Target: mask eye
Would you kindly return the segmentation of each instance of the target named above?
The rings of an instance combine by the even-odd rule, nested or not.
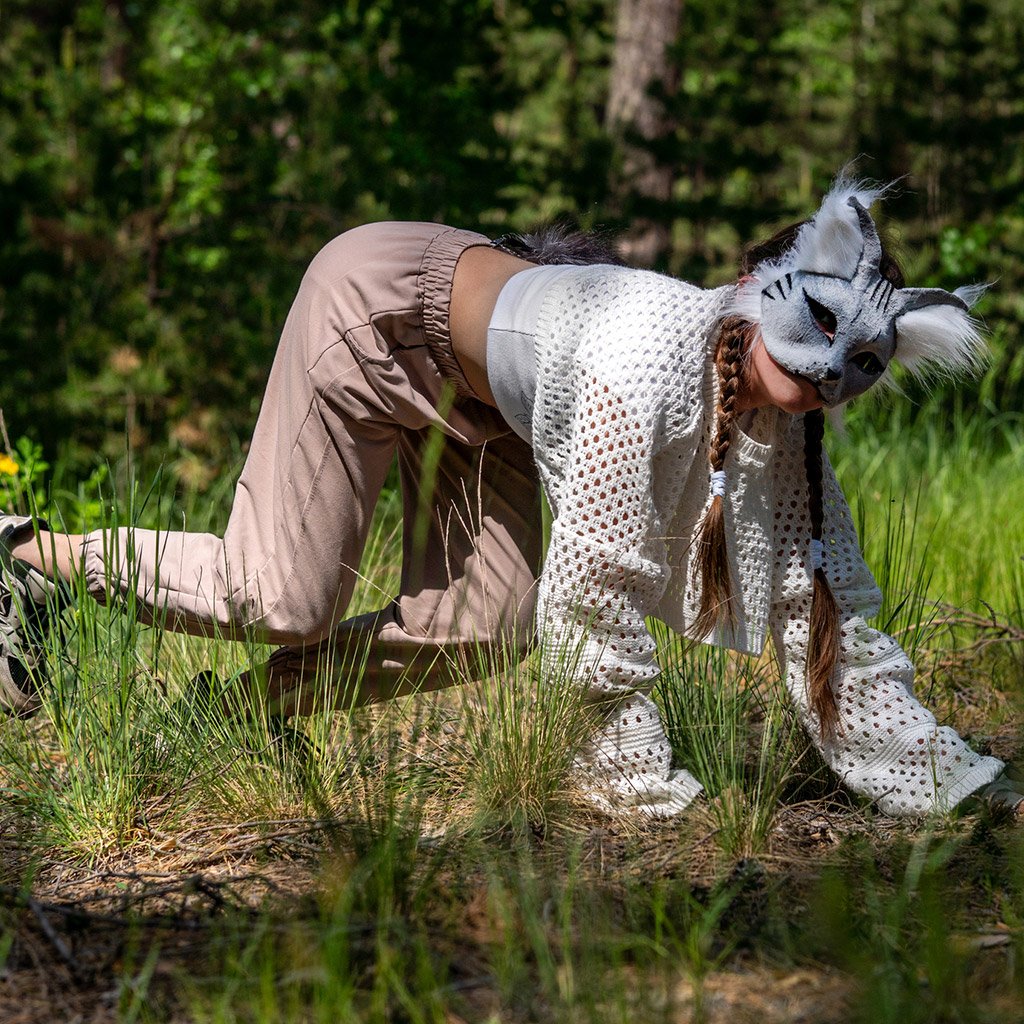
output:
[[[863,352],[854,356],[850,361],[864,373],[871,376],[875,376],[881,373],[884,369],[882,362],[873,354],[869,352]]]
[[[805,292],[805,298],[811,313],[819,329],[831,339],[835,337],[837,326],[837,319],[835,315],[829,308],[818,302]]]

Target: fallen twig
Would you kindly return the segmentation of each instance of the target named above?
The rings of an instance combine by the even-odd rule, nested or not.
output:
[[[83,980],[86,974],[66,943],[57,932],[47,916],[45,906],[38,901],[30,897],[26,901],[25,905],[34,915],[44,935],[56,951],[60,959],[68,966],[76,980]]]

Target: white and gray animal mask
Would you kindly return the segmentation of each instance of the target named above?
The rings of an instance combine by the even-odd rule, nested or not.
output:
[[[868,208],[883,190],[841,178],[832,187],[814,218],[802,225],[791,248],[779,258],[762,262],[739,285],[728,312],[758,324],[768,353],[783,368],[815,385],[825,406],[834,407],[859,394],[882,378],[892,358],[914,373],[945,372],[974,368],[982,356],[984,345],[978,326],[968,312],[985,287],[960,287],[952,293],[939,288],[898,288],[880,274],[882,247]]]

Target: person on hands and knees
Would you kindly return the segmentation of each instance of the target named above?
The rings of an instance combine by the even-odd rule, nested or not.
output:
[[[852,518],[823,448],[824,412],[886,381],[893,360],[914,372],[970,369],[982,356],[982,338],[969,311],[980,289],[910,288],[880,241],[870,210],[884,190],[840,176],[813,217],[746,251],[737,283],[709,291],[660,274],[626,268],[599,241],[553,233],[498,239],[435,224],[376,224],[353,229],[327,244],[309,266],[286,323],[224,536],[138,530],[65,536],[9,515],[1,520],[0,699],[12,714],[31,712],[43,677],[30,629],[50,582],[82,566],[89,591],[103,601],[133,589],[142,614],[175,630],[261,639],[282,645],[267,664],[230,682],[239,689],[263,679],[273,712],[288,716],[328,702],[355,704],[451,683],[451,659],[482,673],[495,646],[518,657],[539,639],[541,673],[570,677],[594,708],[597,728],[575,761],[589,801],[605,811],[667,816],[681,812],[702,788],[684,767],[675,768],[651,690],[659,674],[647,616],[701,640],[757,655],[772,636],[791,699],[823,757],[845,785],[891,815],[921,816],[978,800],[1020,816],[1024,797],[999,760],[974,752],[952,728],[939,725],[913,694],[913,666],[896,641],[869,626],[881,597],[860,553]],[[403,570],[398,596],[379,612],[345,618],[373,510],[396,455],[404,501]],[[554,514],[549,547],[541,564],[541,492]]]

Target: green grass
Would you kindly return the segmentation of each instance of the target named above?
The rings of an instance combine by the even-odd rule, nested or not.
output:
[[[833,447],[834,461],[863,528],[862,542],[869,564],[886,571],[888,546],[885,536],[892,518],[885,511],[890,504],[913,511],[914,556],[924,561],[929,580],[929,596],[963,606],[985,601],[1019,621],[1024,607],[1024,515],[1024,419],[1018,414],[996,414],[987,409],[937,411],[910,426],[900,405],[894,404],[881,425],[869,429],[855,422],[850,442]]]
[[[253,694],[246,714],[225,720],[189,682],[202,668],[227,677],[270,653],[261,645],[181,637],[80,599],[51,638],[50,668],[55,684],[36,719],[6,723],[0,737],[2,879],[0,945],[11,1002],[26,1019],[219,1022],[365,1021],[626,1022],[749,1020],[996,1021],[1024,1019],[1024,837],[978,817],[917,824],[884,819],[837,787],[794,722],[771,658],[745,659],[656,633],[664,672],[657,692],[677,761],[698,775],[708,797],[676,821],[650,822],[598,817],[575,792],[571,754],[586,737],[587,714],[572,687],[539,678],[536,654],[522,661],[490,654],[491,679],[358,711],[323,707],[294,726],[281,727]],[[999,437],[966,423],[954,434],[919,429],[909,438],[895,419],[831,447],[886,600],[878,620],[916,656],[930,703],[997,750],[1018,750],[1024,616],[1024,448],[1010,419]],[[352,609],[378,608],[396,585],[400,546],[394,501],[382,508]],[[74,508],[147,524],[166,516],[167,501],[125,485],[117,502],[81,492]],[[986,614],[1007,627],[995,642],[976,648],[978,622],[952,616],[939,602]]]

